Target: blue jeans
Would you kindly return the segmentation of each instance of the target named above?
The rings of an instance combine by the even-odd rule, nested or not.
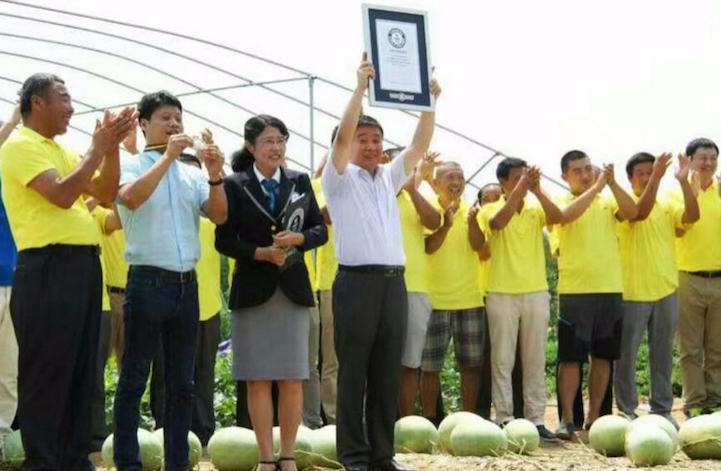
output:
[[[194,399],[194,360],[199,314],[197,281],[183,283],[171,282],[160,276],[153,267],[131,266],[128,279],[124,309],[125,333],[122,366],[114,403],[114,460],[118,470],[142,470],[137,439],[140,401],[146,386],[151,363],[157,351],[159,342],[163,343],[165,370],[164,448],[165,450],[165,470],[189,470],[187,435],[191,424]]]

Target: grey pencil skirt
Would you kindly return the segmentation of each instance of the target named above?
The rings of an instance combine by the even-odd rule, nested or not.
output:
[[[289,300],[281,290],[277,288],[271,298],[262,305],[249,308],[233,309],[231,315],[231,333],[233,357],[232,375],[234,380],[240,381],[265,380],[286,380],[291,379],[304,380],[309,378],[308,344],[310,323],[310,312],[308,307],[298,305]]]

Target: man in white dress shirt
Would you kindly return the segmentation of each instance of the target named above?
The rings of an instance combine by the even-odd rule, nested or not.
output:
[[[375,119],[367,116],[360,116],[362,101],[369,79],[375,78],[375,70],[365,54],[357,73],[358,83],[342,118],[329,162],[322,176],[322,184],[335,232],[335,246],[339,267],[333,286],[333,310],[335,318],[335,344],[338,361],[337,428],[337,447],[339,459],[348,471],[389,471],[404,470],[394,460],[393,439],[399,389],[399,377],[407,320],[407,294],[403,276],[405,260],[399,213],[395,197],[429,147],[433,132],[435,116],[433,112],[422,112],[411,144],[389,164],[381,165],[383,142],[383,129]],[[432,95],[437,98],[441,91],[434,79],[429,84]],[[363,424],[364,398],[367,439]]]

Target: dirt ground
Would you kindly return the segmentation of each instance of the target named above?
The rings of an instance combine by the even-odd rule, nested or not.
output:
[[[636,469],[626,457],[607,458],[593,451],[587,444],[587,433],[582,432],[578,435],[582,442],[576,443],[563,442],[556,445],[544,446],[530,455],[523,456],[509,453],[501,457],[472,458],[454,457],[443,454],[426,455],[420,454],[398,454],[396,457],[401,463],[419,471],[464,471],[468,470],[511,471],[587,471],[596,470],[619,471],[629,469]],[[707,460],[691,461],[683,452],[678,451],[669,465],[653,468],[657,470],[721,470],[721,461]],[[555,430],[558,424],[556,403],[548,403],[545,421],[549,429]],[[673,415],[680,424],[685,420],[681,410],[681,403],[678,399],[674,406]],[[211,471],[215,469],[207,458],[202,458],[199,471]],[[99,454],[93,454],[92,459],[102,471],[102,460]],[[644,412],[644,405],[641,405],[640,412]],[[320,470],[325,468],[315,468]]]

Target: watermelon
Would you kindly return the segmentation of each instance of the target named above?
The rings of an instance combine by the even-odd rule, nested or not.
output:
[[[433,449],[438,443],[438,432],[432,422],[423,417],[417,416],[407,416],[398,420],[395,425],[394,434],[394,447],[396,452],[405,453],[432,453]]]
[[[675,445],[672,439],[664,429],[658,426],[647,423],[641,423],[633,427],[631,431],[627,434],[625,446],[626,454],[635,466],[642,467],[649,467],[668,464],[672,459],[675,449]]]
[[[691,459],[721,459],[721,415],[711,414],[707,415],[701,415],[690,419],[681,425],[679,432],[679,444],[684,453]]]
[[[198,465],[202,454],[202,445],[199,439],[191,430],[188,434],[189,458],[190,466],[193,468]],[[164,442],[163,428],[158,428],[153,433],[159,440],[162,445]]]
[[[678,438],[678,432],[673,424],[668,420],[662,416],[657,414],[647,414],[639,417],[633,420],[626,431],[626,438],[635,427],[643,425],[650,425],[662,428],[669,436],[671,438],[674,445],[674,450],[677,448],[679,439]]]
[[[527,454],[538,449],[540,442],[540,438],[538,430],[533,423],[525,419],[516,419],[507,423],[503,430],[507,437],[509,450],[514,453]]]
[[[163,462],[163,443],[152,433],[146,430],[139,428],[137,431],[137,437],[140,450],[142,469],[145,471],[153,471],[161,469]],[[102,446],[102,457],[106,468],[114,467],[113,434],[107,437]]]
[[[24,448],[23,447],[20,431],[18,430],[4,435],[0,435],[0,462],[8,465],[12,469],[20,469],[25,458]]]
[[[451,434],[451,450],[453,455],[458,456],[499,456],[503,454],[507,448],[507,439],[505,434],[502,429],[493,423],[485,420],[479,421],[469,421],[458,424],[453,430]]]
[[[438,427],[439,443],[441,450],[448,453],[451,453],[450,437],[453,430],[458,424],[470,421],[484,421],[485,419],[473,413],[463,411],[450,414],[443,419]]]
[[[208,443],[207,449],[211,462],[218,471],[250,471],[258,464],[259,456],[254,432],[244,428],[234,426],[218,429],[210,439]]]
[[[589,441],[592,448],[599,453],[611,457],[623,456],[625,452],[625,435],[630,422],[627,418],[615,415],[606,415],[596,419],[592,425],[589,432]]]
[[[329,425],[314,431],[310,435],[311,446],[314,454],[313,459],[313,465],[319,467],[338,469],[342,467],[337,459],[336,442],[336,429],[335,425]]]

